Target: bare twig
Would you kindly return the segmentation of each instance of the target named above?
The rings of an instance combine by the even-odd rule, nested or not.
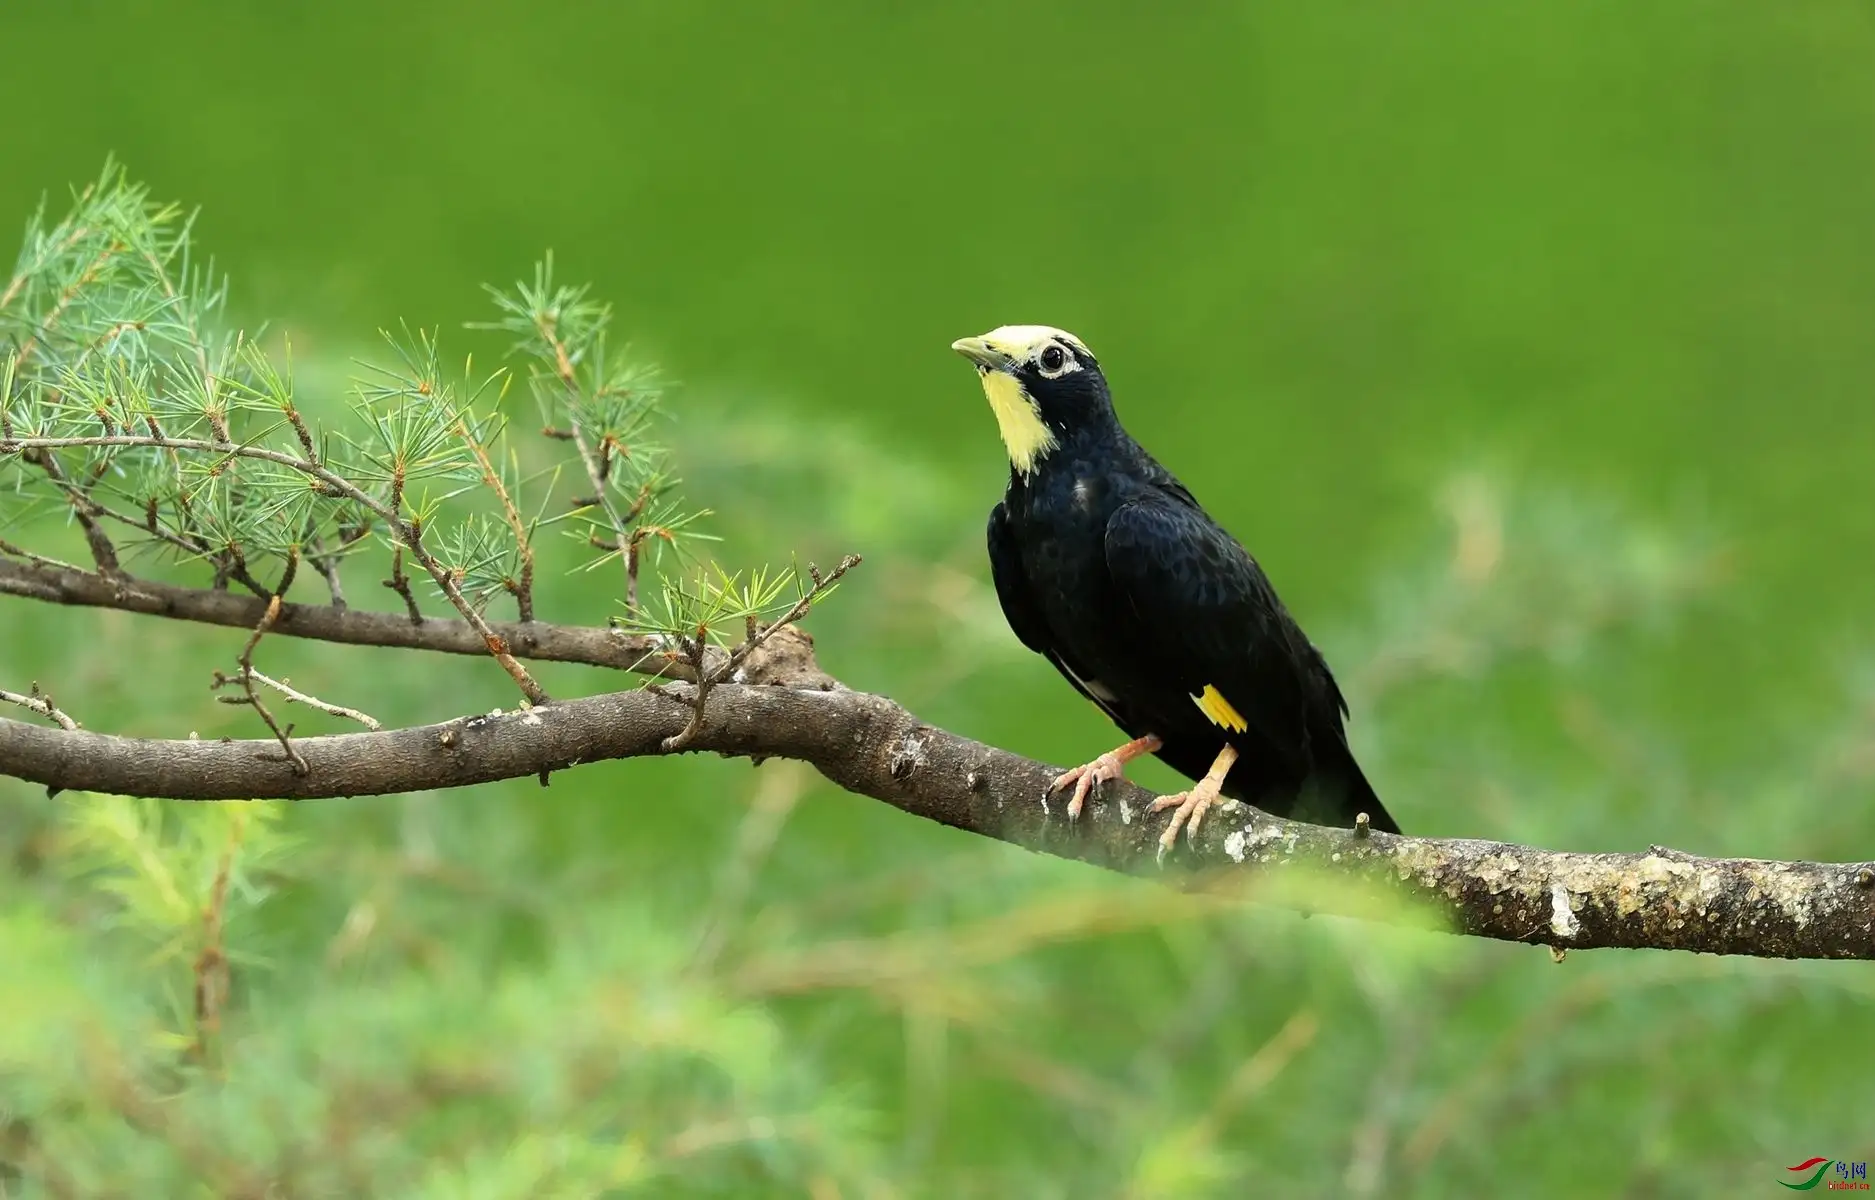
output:
[[[309,530],[308,543],[308,559],[326,582],[332,609],[342,612],[349,608],[343,592],[339,553],[327,551],[321,538]]]
[[[807,1117],[778,1118],[734,1116],[715,1121],[701,1122],[687,1127],[665,1141],[659,1152],[662,1158],[680,1160],[744,1142],[773,1142],[814,1135],[817,1131],[815,1123]]]
[[[10,543],[4,539],[0,539],[0,554],[15,557],[37,566],[63,571],[82,572],[82,569],[60,560],[42,556]]]
[[[289,557],[279,586],[269,601],[262,619],[256,624],[239,657],[240,672],[232,678],[219,671],[215,672],[212,686],[217,689],[230,684],[239,684],[243,694],[239,697],[222,697],[223,703],[244,704],[253,708],[276,738],[286,759],[299,774],[305,774],[311,769],[291,741],[292,724],[280,727],[256,690],[256,673],[253,666],[253,655],[263,637],[278,622],[282,609],[282,596],[290,586],[297,570],[298,554],[293,552]]]
[[[424,548],[421,541],[422,527],[420,522],[414,520],[402,524],[408,536],[408,548],[424,567],[460,614],[481,636],[488,652],[518,686],[529,704],[542,705],[550,702],[551,698],[526,669],[512,654],[506,639],[494,631],[484,617],[467,599],[461,591],[457,577]]]
[[[283,407],[283,412],[293,429],[307,461],[317,464],[320,460],[312,434],[303,417],[293,405],[288,404]]]
[[[67,731],[76,731],[81,728],[78,722],[56,707],[50,695],[41,690],[38,683],[34,682],[29,693],[24,695],[0,689],[0,702],[12,704],[25,708],[49,719]]]
[[[404,547],[400,544],[394,547],[392,562],[393,569],[391,578],[381,581],[384,587],[398,594],[404,601],[410,624],[414,626],[421,626],[425,620],[404,569],[403,561]]]
[[[331,703],[294,689],[288,681],[274,679],[258,671],[249,670],[248,674],[254,682],[272,689],[279,693],[290,703],[298,703],[332,715],[354,721],[375,732],[382,730],[383,726],[378,720],[359,710]]]
[[[1376,1196],[1387,1177],[1386,1167],[1399,1114],[1404,1107],[1403,1097],[1409,1093],[1423,1048],[1435,1039],[1431,1031],[1417,1025],[1410,1019],[1393,1022],[1398,1026],[1413,1025],[1407,1029],[1397,1028],[1392,1032],[1390,1049],[1373,1073],[1369,1085],[1369,1097],[1363,1115],[1355,1126],[1343,1179],[1343,1190],[1352,1197]]]
[[[681,730],[664,741],[659,748],[667,754],[683,750],[694,740],[702,726],[707,699],[718,676],[718,672],[705,669],[705,656],[709,647],[700,629],[697,636],[684,639],[684,661],[691,677],[697,681],[694,694],[664,693],[673,696],[689,707],[690,717]]]

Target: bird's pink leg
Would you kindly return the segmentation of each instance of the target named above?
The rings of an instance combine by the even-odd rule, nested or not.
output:
[[[1194,837],[1205,812],[1220,796],[1222,783],[1239,754],[1235,748],[1227,744],[1222,749],[1207,774],[1189,791],[1163,796],[1154,801],[1150,811],[1156,812],[1166,808],[1174,808],[1171,820],[1160,839],[1163,851],[1174,847],[1181,826],[1185,827],[1188,838]]]
[[[1052,793],[1072,783],[1076,786],[1068,805],[1067,812],[1070,820],[1077,819],[1087,797],[1098,783],[1122,779],[1126,763],[1138,757],[1156,752],[1163,744],[1157,735],[1147,735],[1128,742],[1114,750],[1103,754],[1091,762],[1064,773],[1055,779],[1049,788]]]

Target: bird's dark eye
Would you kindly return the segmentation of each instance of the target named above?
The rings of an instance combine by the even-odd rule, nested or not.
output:
[[[1044,371],[1052,373],[1061,370],[1066,361],[1066,354],[1059,346],[1051,344],[1042,351],[1039,361]]]

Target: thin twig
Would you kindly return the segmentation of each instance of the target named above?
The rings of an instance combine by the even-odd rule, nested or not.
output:
[[[630,522],[615,507],[607,481],[607,464],[591,443],[574,406],[568,405],[569,430],[548,429],[543,431],[547,436],[573,440],[593,491],[591,503],[579,507],[601,507],[614,533],[614,549],[621,555],[626,577],[626,607],[628,616],[636,615],[638,582],[637,543],[631,535]],[[556,374],[571,395],[577,396],[580,392],[576,371],[566,346],[558,336],[552,317],[545,312],[536,317],[536,329],[554,353]]]
[[[517,684],[531,705],[540,706],[551,702],[551,698],[512,654],[505,638],[495,632],[483,616],[464,596],[454,575],[423,547],[421,542],[422,524],[412,519],[406,526],[410,540],[410,548],[460,614],[477,630],[490,653]]]
[[[0,539],[0,555],[15,557],[38,566],[64,571],[82,571],[82,569],[63,561],[42,556],[10,543],[4,539]]]
[[[707,699],[712,688],[721,680],[733,680],[738,669],[773,635],[805,618],[816,601],[835,585],[842,576],[862,561],[861,556],[849,554],[824,578],[814,564],[807,567],[812,584],[787,612],[773,622],[759,628],[751,615],[745,640],[714,669],[705,670],[705,657],[708,651],[706,631],[700,628],[694,638],[686,639],[685,653],[696,679],[695,696],[682,698],[691,708],[691,718],[679,733],[665,741],[663,748],[666,753],[674,753],[688,746],[701,728]]]
[[[424,618],[404,568],[404,542],[393,540],[392,573],[390,578],[382,581],[382,586],[397,593],[404,601],[412,626],[421,626]],[[403,467],[399,464],[393,474],[388,505],[393,514],[401,514],[404,483]]]
[[[803,1117],[776,1119],[763,1116],[742,1117],[738,1116],[690,1125],[669,1138],[661,1148],[660,1155],[668,1159],[682,1159],[745,1142],[784,1142],[800,1135],[812,1135],[816,1130],[815,1122]]]
[[[41,690],[38,683],[34,681],[29,694],[21,694],[0,690],[0,702],[14,704],[34,712],[51,720],[67,731],[76,731],[81,728],[80,724],[54,705],[50,695]]]
[[[384,587],[397,593],[404,601],[409,619],[412,625],[422,625],[424,617],[404,569],[403,560],[404,548],[401,543],[393,548],[392,577],[381,582]]]
[[[636,614],[636,564],[635,545],[628,527],[614,505],[604,478],[603,465],[591,447],[577,417],[570,415],[574,432],[573,439],[589,479],[594,488],[594,502],[605,513],[608,523],[612,528],[615,540],[613,547],[622,556],[627,581],[627,614]]]
[[[815,602],[836,584],[843,575],[862,562],[862,556],[850,554],[843,557],[833,570],[823,577],[812,563],[807,567],[812,585],[788,611],[775,621],[749,634],[745,640],[713,674],[718,679],[731,677],[747,658],[779,630],[799,622],[807,616]]]
[[[250,670],[249,675],[253,681],[277,691],[290,703],[299,703],[337,717],[345,718],[360,723],[373,732],[381,731],[383,727],[379,721],[359,710],[327,702],[294,689],[287,680],[276,680],[256,670]]]
[[[74,364],[74,371],[84,366],[91,356],[125,334],[132,332],[143,332],[147,327],[145,321],[119,321],[94,338],[78,356]]]
[[[457,434],[474,455],[482,471],[484,483],[492,489],[500,502],[506,519],[516,539],[521,558],[520,576],[514,587],[519,620],[525,623],[534,621],[533,595],[534,557],[529,529],[485,448],[469,429],[466,420],[458,419],[456,423]]]
[[[628,616],[636,613],[638,606],[641,555],[640,546],[641,539],[635,535],[627,540],[625,559],[627,581],[626,596],[626,612]]]
[[[309,520],[307,529],[308,559],[320,573],[326,584],[331,598],[331,608],[342,613],[349,607],[344,595],[340,570],[340,557],[338,553],[326,551],[323,539],[312,528],[312,521]]]
[[[260,641],[277,622],[282,610],[282,596],[289,587],[296,573],[299,558],[296,551],[289,555],[280,584],[268,603],[267,610],[250,635],[239,657],[241,671],[233,678],[216,671],[212,687],[219,688],[231,683],[238,683],[244,692],[241,697],[222,697],[224,703],[245,704],[253,708],[277,739],[287,760],[297,774],[304,775],[310,773],[310,766],[291,741],[292,724],[281,728],[255,689],[257,674],[253,666],[253,655]],[[295,695],[288,700],[299,698]]]
[[[689,706],[690,716],[684,727],[676,734],[663,740],[662,748],[665,753],[675,753],[687,747],[695,738],[702,726],[707,699],[719,672],[705,670],[704,665],[708,644],[700,629],[697,637],[683,639],[683,658],[697,682],[694,696],[683,696],[668,692],[660,694],[673,695]]]
[[[1422,1027],[1415,1014],[1394,1023],[1407,1029],[1394,1029],[1390,1051],[1372,1076],[1365,1113],[1355,1126],[1343,1179],[1343,1189],[1349,1196],[1368,1197],[1376,1195],[1387,1180],[1387,1169],[1399,1114],[1406,1108],[1404,1097],[1409,1093],[1423,1048],[1435,1040],[1430,1030]]]
[[[654,533],[651,528],[635,527],[636,522],[649,502],[653,491],[652,484],[648,481],[641,486],[638,494],[622,518],[626,525],[634,525],[627,541],[625,552],[627,581],[626,610],[628,615],[635,614],[638,608],[639,587],[642,558],[642,542]],[[668,542],[673,540],[668,530],[655,531]]]
[[[235,563],[227,553],[215,551],[204,538],[187,530],[196,523],[180,452],[172,447],[167,455],[175,474],[177,488],[175,502],[180,518],[181,532],[172,532],[162,528],[159,522],[159,509],[155,497],[149,498],[143,520],[139,522],[93,501],[100,515],[146,530],[160,541],[174,546],[215,564],[217,572],[217,586],[224,586],[227,578],[233,578],[263,601],[273,594],[241,563]],[[144,422],[152,437],[165,438],[165,433],[155,415],[145,413]]]
[[[245,565],[229,558],[225,551],[218,552],[199,536],[167,530],[159,524],[155,499],[151,498],[149,506],[140,518],[97,501],[87,493],[82,498],[93,516],[104,518],[149,534],[158,541],[196,557],[212,562],[223,575],[240,583],[259,598],[265,599],[272,595],[271,590],[252,575]]]
[[[283,413],[291,425],[300,443],[307,461],[316,464],[321,461],[310,430],[300,413],[292,404],[285,404],[283,408]]]
[[[55,486],[67,496],[71,509],[83,532],[99,572],[107,576],[116,576],[122,574],[115,546],[96,519],[100,507],[82,487],[70,480],[50,450],[41,450],[27,458],[42,469]]]

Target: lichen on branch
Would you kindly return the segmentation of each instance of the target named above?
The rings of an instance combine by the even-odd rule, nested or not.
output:
[[[1429,919],[1455,933],[1575,951],[1609,947],[1673,949],[1782,958],[1875,959],[1875,863],[1833,864],[1697,858],[1658,848],[1627,854],[1569,853],[1487,841],[1404,837],[1285,821],[1232,801],[1160,865],[1156,824],[1144,817],[1152,796],[1131,784],[1109,785],[1076,823],[1045,796],[1057,769],[931,726],[885,697],[828,686],[717,685],[707,706],[695,707],[695,685],[677,684],[657,692],[635,690],[410,729],[304,739],[297,744],[312,770],[300,775],[266,742],[160,741],[49,729],[0,718],[0,760],[9,774],[54,787],[198,800],[253,797],[294,799],[402,793],[532,776],[601,760],[664,755],[671,740],[696,722],[685,749],[754,759],[787,758],[809,763],[835,784],[953,828],[1063,857],[1209,889],[1248,887],[1248,895],[1307,909],[1419,924]]]

